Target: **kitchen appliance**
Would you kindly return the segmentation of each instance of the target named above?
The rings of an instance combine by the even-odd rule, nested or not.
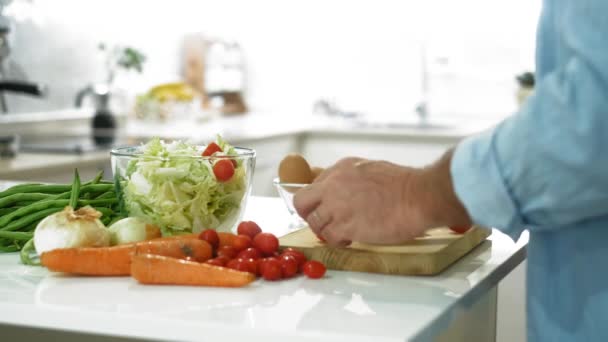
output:
[[[109,105],[111,94],[109,85],[102,83],[96,84],[84,88],[78,92],[75,101],[76,107],[81,107],[85,98],[91,96],[93,100],[95,111],[91,124],[92,128],[92,137],[95,144],[101,146],[109,146],[114,142],[116,133],[117,124],[114,115],[111,111]]]
[[[8,136],[0,136],[0,159],[10,159],[15,157],[19,149],[19,136],[15,135]]]
[[[0,112],[5,114],[9,111],[5,96],[6,91],[40,97],[45,97],[48,92],[47,87],[42,84],[34,83],[23,80],[26,76],[22,69],[13,61],[10,60],[11,44],[11,35],[12,27],[10,19],[0,13]]]
[[[440,272],[469,252],[484,241],[490,234],[491,230],[478,227],[473,227],[463,234],[454,233],[448,228],[440,228],[428,230],[424,236],[402,245],[374,245],[355,243],[348,247],[342,248],[331,247],[320,241],[309,228],[300,229],[284,236],[279,239],[281,248],[291,247],[300,250],[310,259],[317,260],[324,263],[328,269],[402,275],[434,275]]]

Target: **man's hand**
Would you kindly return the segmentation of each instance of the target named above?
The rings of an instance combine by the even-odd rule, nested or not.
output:
[[[426,229],[444,225],[470,225],[471,223],[466,211],[453,192],[449,168],[449,162],[451,155],[447,155],[430,168],[420,169],[399,166],[388,162],[350,158],[344,159],[325,171],[309,186],[298,191],[294,198],[294,204],[299,215],[305,219],[313,231],[324,238],[330,245],[343,246],[355,241],[379,244],[395,244],[407,241],[423,234]]]

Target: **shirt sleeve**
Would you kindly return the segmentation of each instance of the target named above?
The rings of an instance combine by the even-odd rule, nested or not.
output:
[[[538,230],[557,229],[578,222],[608,215],[608,45],[604,42],[608,34],[608,22],[605,18],[608,4],[597,1],[583,0],[569,3],[559,20],[561,51],[567,51],[568,56],[537,83],[534,94],[518,113],[508,118],[496,127],[477,136],[466,139],[456,148],[452,159],[451,172],[455,190],[474,221],[479,224],[499,228],[516,239],[523,229]]]

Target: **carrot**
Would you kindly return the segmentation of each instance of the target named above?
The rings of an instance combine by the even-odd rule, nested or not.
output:
[[[204,240],[194,239],[169,239],[165,240],[153,240],[140,242],[135,245],[134,254],[151,254],[183,259],[187,258],[194,261],[200,262],[204,262],[212,257],[212,248],[210,244]]]
[[[231,233],[223,232],[217,232],[219,239],[219,244],[218,249],[224,246],[229,245],[227,246],[232,246],[235,238],[236,238],[236,235]]]
[[[85,275],[106,276],[125,276],[130,274],[131,255],[133,251],[134,245],[128,244],[110,247],[70,248],[55,249],[41,254],[41,264],[52,271]]]
[[[201,262],[208,260],[212,255],[212,248],[206,241],[191,239],[186,240],[178,239],[170,240],[153,240],[110,247],[71,248],[57,249],[45,252],[41,256],[42,265],[53,271],[84,275],[101,276],[124,276],[129,275],[132,255],[137,253],[154,254],[170,257],[186,259],[186,258]]]
[[[185,285],[208,286],[233,287],[239,287],[247,285],[255,280],[255,276],[248,272],[243,272],[203,263],[194,262],[156,255],[146,254],[138,254],[133,256],[131,267],[131,275],[139,282],[145,284]]]

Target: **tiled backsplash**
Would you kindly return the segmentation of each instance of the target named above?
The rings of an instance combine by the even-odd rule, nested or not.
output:
[[[420,41],[426,41],[439,53],[429,59],[445,54],[449,56],[458,75],[468,75],[497,86],[492,102],[499,113],[512,99],[512,83],[514,74],[532,66],[535,21],[538,14],[539,0],[514,0],[510,1],[464,0],[456,2],[440,0],[388,1],[344,1],[214,0],[147,1],[93,0],[15,0],[7,10],[16,20],[12,57],[26,72],[30,80],[49,84],[50,96],[44,100],[12,95],[9,100],[10,109],[17,112],[46,110],[71,107],[77,90],[103,76],[101,58],[96,48],[100,41],[132,45],[143,50],[148,57],[144,75],[123,77],[123,85],[135,94],[156,83],[176,80],[179,68],[179,42],[185,34],[195,32],[238,41],[244,49],[247,60],[247,98],[253,110],[279,110],[288,114],[309,110],[318,97],[335,99],[341,106],[365,112],[390,113],[408,113],[420,96]],[[478,72],[468,73],[471,66]],[[478,100],[471,93],[471,101]]]

